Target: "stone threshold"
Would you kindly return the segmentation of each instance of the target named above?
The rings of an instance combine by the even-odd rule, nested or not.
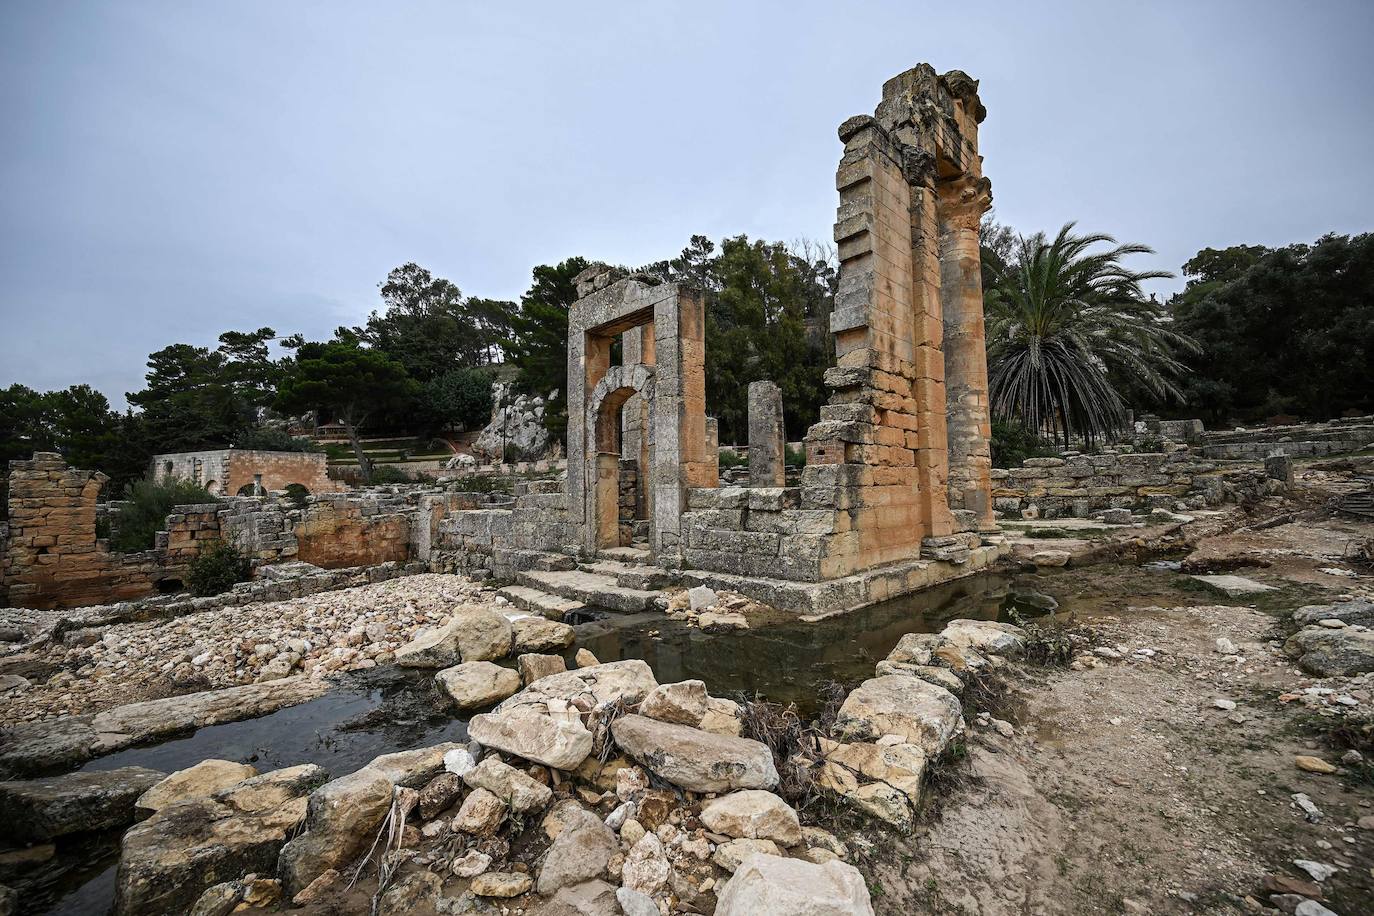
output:
[[[919,559],[885,565],[844,577],[821,582],[803,582],[744,576],[693,569],[682,569],[680,574],[682,585],[705,585],[714,589],[736,592],[794,615],[808,622],[854,611],[876,603],[916,592],[986,570],[1000,558],[1011,553],[1008,543],[994,543],[971,549],[967,560],[961,563]]]

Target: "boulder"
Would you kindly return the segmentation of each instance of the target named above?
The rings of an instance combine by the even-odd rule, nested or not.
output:
[[[513,631],[511,622],[501,613],[486,607],[472,606],[458,612],[451,622],[463,662],[491,660],[505,657],[511,654]]]
[[[532,707],[514,709],[473,716],[469,723],[469,737],[482,745],[560,770],[570,770],[578,766],[592,752],[593,736],[576,716],[555,718]]]
[[[840,861],[831,861],[819,865],[796,859],[788,859],[767,855],[752,855],[740,865],[721,891],[714,916],[871,916],[874,912],[866,883],[857,868]]]
[[[957,697],[944,688],[913,677],[901,675],[887,675],[866,680],[846,698],[839,711],[836,727],[841,734],[860,740],[875,740],[887,735],[899,735],[925,752],[927,756],[937,756],[963,728],[961,705]]]
[[[972,648],[986,654],[1009,655],[1017,654],[1025,648],[1028,636],[1025,630],[1015,625],[989,620],[956,619],[948,623],[939,635],[942,641],[964,648]]]
[[[377,904],[376,916],[408,916],[418,911],[422,912],[429,911],[437,901],[442,889],[442,879],[437,875],[427,870],[422,869],[407,874],[389,886],[382,894]]]
[[[526,653],[518,656],[517,667],[522,682],[527,686],[544,677],[565,672],[567,669],[565,661],[561,655]]]
[[[1359,630],[1349,627],[1334,629],[1322,627],[1308,627],[1291,636],[1284,646],[1289,655],[1295,657],[1304,670],[1321,677],[1345,676],[1374,671],[1374,630]]]
[[[1339,620],[1347,624],[1359,624],[1374,627],[1374,601],[1356,598],[1351,600],[1322,605],[1312,605],[1300,607],[1293,614],[1293,620],[1301,627],[1316,624],[1323,620]]]
[[[447,810],[461,798],[465,781],[456,774],[445,771],[436,776],[420,790],[417,807],[421,818],[426,821],[431,820]]]
[[[470,793],[464,801],[452,823],[452,829],[475,836],[491,836],[495,834],[507,812],[506,804],[489,790],[479,788]]]
[[[649,692],[641,703],[639,713],[644,716],[661,721],[699,727],[707,711],[708,699],[705,682],[699,680],[688,680],[683,682],[659,685]]]
[[[339,869],[367,849],[373,841],[391,805],[394,783],[385,775],[369,766],[356,772],[327,783],[310,794],[306,811],[305,832],[286,843],[281,852],[278,871],[289,896],[294,896],[330,868]]]
[[[491,856],[474,848],[468,850],[465,854],[452,860],[450,870],[455,877],[464,878],[471,878],[483,873],[488,870],[492,862]]]
[[[698,726],[703,730],[717,734],[737,737],[741,735],[743,723],[740,718],[740,707],[738,703],[728,699],[708,697],[706,711]]]
[[[584,648],[579,648],[575,654],[574,661],[578,668],[585,668],[598,666],[600,663],[596,656],[589,650]]]
[[[612,857],[619,852],[619,841],[615,833],[592,812],[584,810],[577,815],[570,817],[549,848],[539,872],[536,888],[541,895],[553,895],[561,889],[600,877],[607,867]]]
[[[463,780],[470,788],[488,790],[519,815],[543,809],[552,798],[552,790],[547,786],[538,782],[523,772],[502,762],[493,755],[486,757],[463,776]]]
[[[757,854],[780,856],[786,855],[778,844],[770,840],[741,838],[730,840],[718,846],[712,856],[712,862],[726,871],[733,873],[743,861]]]
[[[612,724],[612,734],[617,744],[626,754],[669,783],[695,792],[724,792],[742,789],[772,789],[778,785],[778,777],[770,751],[762,743],[743,738],[716,734],[687,726],[664,722],[637,715],[625,715]]]
[[[398,648],[395,653],[395,663],[401,667],[422,668],[446,668],[461,662],[462,658],[457,636],[458,621],[451,621],[444,625],[423,631],[408,643]]]
[[[136,820],[135,803],[142,794],[165,777],[164,773],[141,767],[124,767],[104,772],[81,772],[39,779],[0,782],[0,837],[12,845],[41,842],[74,833],[127,826]]]
[[[928,758],[920,747],[910,744],[839,743],[823,741],[822,746],[826,756],[818,780],[821,787],[853,802],[886,821],[900,827],[909,827],[921,796],[923,778]],[[900,797],[876,789],[861,793],[860,788],[868,783],[879,783],[899,793]],[[892,810],[894,817],[883,816]]]
[[[965,683],[949,669],[930,665],[919,665],[883,660],[876,665],[875,672],[876,676],[895,675],[907,675],[943,687],[956,695],[962,693]]]
[[[759,790],[742,790],[719,797],[706,803],[701,810],[700,819],[703,825],[712,832],[735,838],[743,838],[772,840],[783,846],[792,846],[802,843],[803,837],[797,813],[782,799],[773,793]]]
[[[581,667],[574,670],[542,678],[508,699],[498,707],[498,711],[507,711],[519,706],[540,706],[552,699],[572,704],[588,704],[593,707],[619,699],[638,704],[658,684],[649,665],[639,658]]]
[[[615,893],[615,897],[624,916],[659,916],[659,910],[653,899],[639,892],[629,888],[619,888]]]
[[[513,898],[528,892],[532,885],[532,879],[526,874],[515,872],[486,872],[474,878],[471,883],[470,890],[479,897],[506,898]]]
[[[366,767],[383,774],[395,785],[410,788],[421,788],[435,776],[446,769],[446,760],[456,751],[466,751],[466,745],[450,742],[437,745],[382,755],[373,759]]]
[[[923,666],[931,665],[934,653],[941,643],[941,639],[937,634],[927,633],[909,633],[903,635],[887,657],[886,661]]]
[[[302,765],[256,776],[207,796],[197,796],[173,802],[126,831],[121,842],[121,856],[116,878],[115,916],[178,916],[187,913],[207,888],[251,873],[271,874],[276,871],[278,855],[289,834],[295,831],[307,812],[306,794],[326,779],[326,771],[315,765]]]
[[[574,642],[575,632],[572,626],[564,623],[547,619],[541,616],[520,617],[512,622],[513,638],[513,653],[543,653],[567,648]]]
[[[1028,559],[1036,568],[1047,568],[1064,567],[1068,565],[1071,559],[1071,555],[1067,550],[1053,549],[1041,549],[1033,552]]]
[[[625,858],[621,872],[622,885],[650,897],[658,893],[667,883],[672,870],[662,843],[654,833],[646,833],[630,849]]]
[[[137,799],[137,807],[141,813],[152,813],[174,802],[187,798],[209,795],[259,774],[257,769],[251,765],[216,759],[207,759],[191,767],[173,773],[150,788]]]
[[[488,661],[465,662],[439,671],[435,676],[436,685],[460,711],[489,706],[514,694],[520,689],[521,679],[518,673]]]
[[[541,911],[542,916],[623,916],[633,916],[630,910],[623,910],[618,901],[617,888],[602,880],[590,880],[577,885],[560,889]],[[657,916],[658,911],[655,906],[653,912]]]

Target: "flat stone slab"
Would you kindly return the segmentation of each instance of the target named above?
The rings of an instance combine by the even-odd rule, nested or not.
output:
[[[33,842],[44,842],[69,834],[127,826],[136,820],[136,801],[147,790],[164,779],[165,773],[141,767],[125,767],[105,772],[76,773],[41,779],[0,782],[0,838],[15,845]]]
[[[771,753],[765,744],[748,739],[706,732],[689,726],[658,721],[638,715],[627,715],[616,719],[611,728],[616,743],[626,754],[669,783],[694,792],[726,792],[741,789],[774,789],[779,781]]]
[[[540,589],[522,585],[513,585],[500,588],[497,593],[504,597],[519,609],[554,620],[562,620],[568,615],[583,611],[587,608],[583,602],[553,594]]]
[[[1241,597],[1251,594],[1255,594],[1277,590],[1276,587],[1267,585],[1246,577],[1231,575],[1192,575],[1191,578],[1228,597]]]
[[[319,697],[331,687],[327,681],[301,675],[271,681],[123,705],[103,712],[16,725],[0,734],[0,774],[26,774],[60,766],[76,767],[88,760],[138,744],[211,725],[257,717]]]
[[[624,612],[637,612],[652,608],[654,600],[659,596],[658,592],[623,587],[609,576],[577,570],[571,571],[536,571],[519,572],[516,579],[520,584],[598,607]]]

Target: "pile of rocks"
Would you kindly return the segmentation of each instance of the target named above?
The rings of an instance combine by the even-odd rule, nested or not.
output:
[[[749,628],[751,617],[777,615],[776,610],[741,594],[714,590],[707,586],[701,585],[681,590],[668,599],[664,612],[668,617],[709,632],[718,632]]]
[[[1285,649],[1304,670],[1321,677],[1350,676],[1374,671],[1374,608],[1374,602],[1360,597],[1331,604],[1303,606],[1294,612],[1291,619],[1301,628],[1285,643]]]
[[[481,606],[499,609],[504,600],[460,576],[425,574],[287,601],[213,609],[173,619],[66,630],[59,639],[36,643],[0,660],[0,676],[12,675],[0,683],[0,717],[10,722],[53,718],[107,708],[135,697],[180,692],[187,685],[202,689],[268,681],[299,673],[317,676],[370,668],[390,662],[420,629],[445,623],[455,607]]]

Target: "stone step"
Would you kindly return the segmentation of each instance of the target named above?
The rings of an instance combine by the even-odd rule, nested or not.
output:
[[[622,563],[636,565],[653,565],[652,553],[647,547],[623,546],[622,547],[606,548],[598,550],[599,557],[616,561]]]
[[[636,612],[652,609],[659,592],[622,587],[610,576],[579,570],[569,571],[524,571],[517,573],[517,582],[521,585],[540,590],[589,605],[621,612]]]
[[[580,601],[553,594],[540,589],[522,585],[513,585],[500,588],[497,593],[510,601],[513,606],[530,613],[541,615],[549,619],[562,621],[569,615],[586,611],[586,605]]]
[[[677,578],[674,574],[655,566],[625,563],[614,560],[600,559],[596,561],[580,564],[579,568],[585,571],[611,577],[621,586],[626,588],[649,591],[657,591],[674,584]]]
[[[576,569],[576,561],[571,557],[564,554],[533,550],[509,548],[495,548],[494,557],[498,564],[515,571],[528,570],[554,571]]]

